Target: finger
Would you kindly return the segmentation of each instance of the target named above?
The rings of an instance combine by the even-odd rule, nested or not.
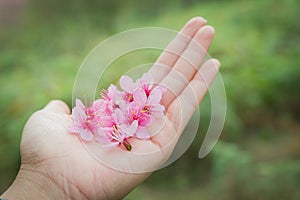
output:
[[[161,149],[168,149],[168,145],[171,149],[175,145],[185,127],[205,94],[208,88],[213,81],[218,71],[220,64],[218,60],[214,59],[210,59],[205,63],[203,65],[181,94],[172,102],[167,110],[166,115],[167,119],[160,127],[161,131],[158,134],[151,137],[151,141],[155,144]]]
[[[70,114],[70,110],[67,104],[60,100],[52,100],[44,107],[43,111],[44,110],[51,112],[65,114]]]
[[[210,26],[204,26],[197,32],[193,39],[189,44],[185,51],[182,54],[166,77],[160,83],[165,86],[168,90],[163,99],[162,98],[162,102],[165,106],[167,108],[174,99],[183,91],[187,84],[193,77],[197,71],[203,60],[209,48],[214,36],[214,28]],[[178,82],[175,84],[174,79]],[[183,78],[177,78],[181,76]]]
[[[154,78],[156,83],[160,82],[168,73],[169,71],[176,62],[179,57],[179,56],[186,48],[196,33],[199,29],[200,28],[206,24],[206,20],[201,17],[195,17],[188,21],[172,42],[168,45],[164,51],[157,60],[155,64],[153,66],[149,71],[149,72]]]
[[[167,110],[167,113],[171,122],[175,127],[176,133],[181,133],[189,121],[195,111],[198,107],[205,94],[217,75],[220,65],[219,61],[215,59],[211,59],[204,63],[203,65],[195,75],[194,77],[177,98],[172,102]],[[181,116],[178,115],[179,109],[181,112]]]

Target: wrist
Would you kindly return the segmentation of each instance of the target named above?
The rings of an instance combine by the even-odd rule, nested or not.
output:
[[[51,178],[46,175],[41,171],[36,169],[32,169],[21,165],[21,167],[16,178],[12,184],[5,192],[1,197],[1,198],[9,200],[14,199],[33,199],[31,200],[40,199],[65,199],[64,194],[51,179]]]

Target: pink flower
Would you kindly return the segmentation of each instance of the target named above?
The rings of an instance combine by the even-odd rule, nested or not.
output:
[[[125,91],[124,98],[124,100],[128,102],[132,102],[133,100],[133,94],[136,89],[141,87],[142,88],[143,88],[148,97],[149,92],[150,94],[151,89],[153,86],[153,81],[152,76],[148,73],[144,73],[141,79],[138,79],[135,83],[130,77],[126,76],[122,76],[120,79],[120,84],[121,88]]]
[[[148,97],[147,96],[145,90],[141,89],[137,89],[133,94],[133,97],[136,103],[139,107],[141,110],[141,112],[152,116],[158,118],[160,118],[164,116],[164,105],[163,107],[160,103],[162,96],[162,92],[159,88],[155,87],[150,93]]]
[[[109,147],[121,145],[127,138],[126,135],[117,130],[118,129],[114,126],[112,127],[104,128],[100,128],[95,136],[97,142],[104,144],[105,147]]]
[[[124,112],[129,123],[130,123],[135,120],[137,121],[139,126],[146,126],[150,125],[152,121],[151,117],[148,113],[142,112],[141,108],[139,107],[137,103],[133,102],[131,104],[127,105],[127,107],[125,111],[122,112]]]
[[[136,133],[136,137],[140,139],[148,139],[150,138],[150,134],[147,128],[152,122],[152,118],[154,117],[156,118],[160,118],[164,116],[164,106],[160,105],[160,101],[162,97],[162,93],[160,89],[159,88],[155,88],[150,92],[148,97],[147,98],[146,92],[143,88],[139,88],[134,91],[133,96],[134,102],[130,103],[130,105],[127,112],[127,117],[129,121],[135,120],[138,121],[138,127]]]
[[[124,98],[127,103],[120,106],[123,111],[126,110],[126,115],[129,121],[133,121],[134,120],[138,121],[138,127],[136,133],[136,137],[140,139],[150,139],[150,134],[146,127],[147,127],[153,122],[152,117],[159,118],[164,117],[164,107],[160,103],[162,96],[166,91],[165,87],[159,86],[154,87],[153,80],[152,76],[148,73],[144,73],[143,76],[134,83],[132,79],[127,76],[122,76],[120,80],[120,84],[121,88],[125,91],[125,96]]]
[[[117,87],[115,85],[111,84],[108,89],[103,91],[101,95],[103,98],[107,103],[107,108],[112,111],[113,111],[114,108],[118,107],[119,104],[122,100],[123,102],[123,96],[122,92],[118,91]]]
[[[153,86],[153,80],[152,76],[148,73],[144,73],[141,79],[140,79],[136,81],[139,87],[141,87],[144,91],[147,97],[150,95],[151,90]]]
[[[121,124],[118,126],[118,130],[123,134],[124,134],[128,137],[132,137],[136,132],[138,128],[138,122],[139,121],[135,120],[130,124]]]
[[[120,109],[123,114],[124,114],[125,118],[125,119],[124,123],[129,124],[130,124],[134,121],[137,121],[137,124],[140,126],[148,126],[152,121],[151,116],[148,115],[148,114],[140,112],[141,110],[139,106],[134,102],[128,103],[122,102],[124,103],[120,104]]]
[[[105,143],[107,147],[114,146],[118,146],[122,145],[129,151],[131,151],[132,147],[128,140],[129,138],[127,135],[120,131],[115,128],[113,130],[109,132],[103,133],[101,134],[104,136],[104,140],[103,139],[99,142],[103,142],[104,141],[104,145]]]
[[[110,85],[108,89],[103,91],[100,99],[96,100],[89,106],[84,106],[82,102],[78,99],[76,99],[76,104],[73,110],[73,124],[70,128],[70,131],[78,133],[83,140],[90,141],[94,139],[105,146],[119,146],[123,145],[129,152],[132,148],[129,139],[133,137],[140,139],[150,139],[150,134],[147,129],[152,123],[154,118],[159,118],[163,117],[165,108],[160,103],[162,96],[166,91],[166,89],[158,85],[154,86],[152,77],[149,73],[145,73],[142,77],[135,82],[129,76],[122,76],[120,80],[120,86],[125,91],[119,91],[115,85]]]
[[[73,115],[73,123],[69,129],[71,132],[78,133],[82,139],[86,141],[90,141],[94,138],[93,134],[98,128],[98,118],[100,114],[103,109],[103,100],[98,100],[93,103],[91,107],[85,107],[83,103],[78,99],[76,99],[76,104],[72,111]]]
[[[125,107],[125,109],[123,108],[122,112],[124,113],[125,117],[126,118],[125,123],[129,129],[125,130],[126,133],[126,131],[134,134],[138,139],[146,139],[150,138],[150,134],[146,128],[148,126],[152,123],[152,119],[150,115],[146,113],[140,112],[142,111],[138,105],[134,102],[132,102]],[[124,126],[120,125],[121,130]],[[130,123],[130,128],[129,126]],[[133,125],[134,123],[134,127]]]
[[[86,112],[88,116],[89,116],[91,120],[98,120],[95,118],[97,118],[102,115],[102,114],[105,110],[105,101],[102,99],[98,99],[94,101],[91,106],[86,108]]]
[[[129,151],[131,150],[131,146],[128,140],[131,137],[136,133],[138,127],[138,123],[135,119],[132,123],[126,123],[127,119],[126,119],[124,114],[120,109],[116,109],[112,116],[111,121],[111,126],[109,127],[102,127],[98,130],[96,138],[96,141],[103,144],[108,147],[113,146],[117,146],[123,144],[124,147]]]
[[[147,97],[149,96],[152,90],[154,90],[154,88],[158,89],[163,93],[161,94],[165,94],[166,92],[166,88],[162,86],[158,85],[157,85],[154,87],[154,81],[150,73],[144,73],[141,79],[138,79],[136,82],[137,85],[145,91]]]
[[[123,135],[127,138],[131,137],[135,134],[138,127],[138,121],[136,120],[129,121],[127,120],[125,114],[120,110],[122,109],[116,109],[113,115],[114,121],[114,128]]]
[[[130,77],[126,76],[122,76],[120,80],[120,84],[121,88],[125,91],[125,100],[129,101],[127,102],[132,102],[133,100],[133,96],[132,96],[134,92],[137,88],[142,88],[144,91],[147,97],[149,96],[154,87],[154,81],[150,73],[144,73],[143,76],[134,83],[134,82]],[[166,88],[162,86],[157,85],[155,88],[159,89],[164,95],[166,92]]]

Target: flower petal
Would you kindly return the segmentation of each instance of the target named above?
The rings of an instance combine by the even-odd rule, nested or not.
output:
[[[150,115],[144,113],[139,115],[139,119],[138,122],[139,120],[139,125],[145,127],[145,126],[149,126],[152,122],[152,119]]]
[[[106,106],[106,105],[103,99],[97,99],[97,100],[93,102],[92,109],[95,113],[96,114],[100,114],[100,112],[103,112],[105,110]]]
[[[74,124],[73,124],[68,127],[68,131],[72,133],[78,133],[78,131],[76,127],[75,128]]]
[[[114,121],[117,123],[115,124],[120,124],[124,123],[125,119],[125,114],[120,110],[122,109],[116,109],[114,113],[114,117],[113,115]]]
[[[118,103],[119,107],[123,113],[125,113],[127,109],[128,106],[127,105],[125,101],[124,100],[120,100]]]
[[[160,118],[164,117],[164,115],[165,107],[159,104],[156,105],[152,107],[151,106],[150,112],[152,116],[156,118]]]
[[[125,91],[129,93],[133,93],[133,92],[136,87],[136,85],[130,77],[123,75],[120,79],[119,83],[121,88]]]
[[[90,133],[92,132],[86,129],[82,129],[81,131],[80,129],[80,136],[83,140],[88,141],[92,141],[94,137],[92,133]]]
[[[109,94],[111,94],[116,93],[114,92],[118,89],[117,88],[114,84],[110,84],[110,85],[107,90]]]
[[[145,106],[147,99],[146,93],[145,92],[142,88],[138,88],[138,89],[134,91],[133,96],[134,102],[141,108],[143,108]]]
[[[138,82],[141,86],[144,85],[148,84],[153,83],[153,78],[150,73],[144,73],[141,79],[137,80],[137,84]]]
[[[142,139],[149,139],[150,138],[150,134],[148,130],[146,129],[148,128],[143,127],[139,127],[137,130],[136,134],[137,138]]]
[[[103,127],[110,127],[114,125],[114,124],[113,120],[114,121],[112,117],[110,116],[101,116],[99,122],[100,126]]]
[[[154,105],[152,104],[157,104],[161,101],[162,95],[161,89],[160,91],[159,88],[158,89],[157,87],[153,89],[150,94],[148,98],[148,102],[149,106]]]
[[[95,135],[94,134],[96,142],[100,143],[105,144],[109,142],[108,138],[106,137],[105,136],[101,128],[99,128]]]
[[[122,124],[118,126],[118,130],[119,130],[121,134],[123,134],[124,137],[122,138],[127,138],[133,136],[135,134],[138,127],[138,121],[134,120],[136,121],[133,121],[131,125],[123,124]]]
[[[138,121],[136,120],[134,120],[130,126],[128,128],[128,134],[129,136],[133,136],[136,132],[138,127]]]
[[[73,119],[76,126],[80,126],[81,124],[85,122],[86,118],[87,118],[84,110],[79,107],[74,107],[72,112],[73,114]]]
[[[95,136],[95,141],[98,143],[105,144],[109,144],[110,143],[108,139],[102,136]]]
[[[159,85],[157,85],[156,88],[160,90],[162,93],[163,94],[165,94],[167,92],[167,88],[163,86]]]
[[[77,107],[81,109],[85,109],[85,107],[83,103],[82,103],[80,99],[76,99],[75,104],[76,106],[74,107]]]

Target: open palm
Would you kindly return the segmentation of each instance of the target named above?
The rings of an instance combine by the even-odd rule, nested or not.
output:
[[[152,131],[157,132],[148,140],[142,141],[133,139],[131,143],[133,147],[132,153],[117,148],[109,152],[98,150],[94,143],[83,144],[81,140],[68,132],[68,127],[73,121],[68,107],[62,101],[52,101],[44,108],[31,116],[24,129],[21,145],[21,156],[22,160],[20,176],[27,173],[38,178],[46,187],[40,187],[44,194],[56,199],[66,198],[75,199],[118,199],[123,197],[135,187],[149,176],[152,169],[156,169],[166,161],[174,148],[179,137],[216,75],[220,64],[216,59],[210,59],[201,66],[214,35],[214,28],[205,25],[205,20],[198,17],[189,21],[161,55],[150,71],[155,81],[169,89],[163,97],[162,102],[166,109],[166,116],[162,123],[158,122]],[[144,173],[135,173],[123,172],[131,170],[116,170],[113,164],[102,163],[86,149],[96,149],[94,154],[101,155],[105,161],[117,160],[125,168]],[[146,152],[153,152],[147,156],[135,156]]]

